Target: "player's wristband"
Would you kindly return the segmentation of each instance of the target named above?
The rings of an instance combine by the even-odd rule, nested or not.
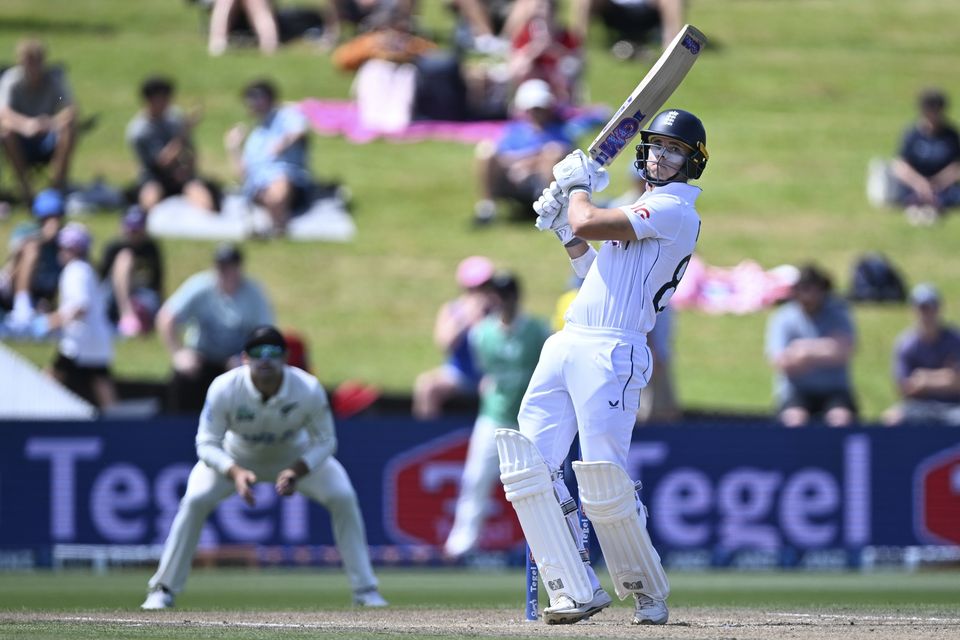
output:
[[[568,189],[567,196],[568,198],[572,196],[575,192],[581,191],[586,193],[589,198],[592,194],[591,189],[586,185],[575,185]]]

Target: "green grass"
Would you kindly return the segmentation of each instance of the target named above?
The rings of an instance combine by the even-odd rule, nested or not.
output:
[[[955,34],[960,4],[932,0],[806,0],[744,0],[721,2],[691,1],[687,17],[715,42],[670,101],[699,113],[707,125],[711,160],[702,181],[700,254],[710,265],[729,266],[750,258],[765,267],[815,260],[833,272],[842,291],[846,287],[852,262],[863,250],[885,251],[913,282],[929,279],[943,288],[950,315],[960,294],[960,261],[955,260],[955,220],[931,229],[910,228],[898,214],[870,209],[862,188],[869,157],[892,154],[903,126],[914,117],[914,94],[925,85],[960,86],[960,41]],[[416,374],[440,361],[430,339],[435,309],[454,292],[453,267],[466,254],[485,253],[522,276],[530,310],[547,316],[570,271],[554,240],[523,225],[501,224],[478,233],[466,224],[476,193],[471,172],[472,148],[448,143],[350,145],[342,139],[321,138],[312,147],[316,172],[344,179],[356,196],[357,239],[348,245],[273,243],[248,245],[249,271],[268,286],[282,325],[303,330],[311,345],[316,372],[328,384],[359,377],[392,391],[408,391]],[[181,104],[203,106],[207,116],[197,132],[203,170],[228,181],[231,177],[222,145],[223,131],[244,115],[237,91],[248,79],[266,74],[276,78],[286,98],[348,96],[349,80],[306,43],[286,47],[269,59],[247,49],[214,59],[206,55],[196,7],[167,0],[6,0],[0,8],[0,56],[12,51],[16,39],[29,32],[48,41],[53,60],[65,60],[82,110],[100,114],[100,125],[81,142],[74,171],[80,180],[102,174],[118,185],[134,178],[135,169],[121,136],[137,106],[136,85],[146,73],[163,72],[177,78]],[[770,407],[770,372],[761,353],[765,313],[738,317],[680,313],[675,366],[680,400],[686,407],[764,410]],[[894,399],[888,371],[892,340],[911,319],[906,308],[858,308],[855,314],[860,334],[853,374],[865,416],[874,418]],[[606,54],[597,28],[593,31],[586,82],[592,100],[616,106],[646,71],[647,63],[619,63]],[[152,338],[120,344],[115,371],[122,376],[163,378],[169,366],[160,342]],[[171,286],[208,264],[211,247],[203,242],[164,242]],[[437,2],[426,2],[426,25],[444,34],[450,21]],[[108,214],[91,221],[100,242],[114,233],[117,216]],[[50,360],[51,346],[24,346],[21,351],[38,364]],[[627,186],[623,159],[613,167],[612,193]],[[5,239],[22,212],[0,227],[0,243]],[[9,187],[8,170],[0,178]]]

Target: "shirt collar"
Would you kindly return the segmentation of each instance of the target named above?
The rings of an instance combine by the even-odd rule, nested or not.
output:
[[[242,375],[243,385],[248,394],[256,401],[265,405],[270,404],[274,404],[283,400],[289,395],[290,380],[289,367],[284,364],[284,369],[283,378],[279,389],[267,402],[263,402],[261,393],[253,384],[249,365],[243,365],[244,370]]]
[[[671,182],[662,186],[658,186],[653,189],[653,193],[663,193],[676,196],[692,204],[701,193],[701,188],[684,182]]]

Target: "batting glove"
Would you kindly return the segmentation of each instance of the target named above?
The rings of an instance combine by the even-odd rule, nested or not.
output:
[[[578,149],[571,153],[565,158],[554,166],[553,173],[556,181],[563,193],[569,196],[573,190],[581,190],[591,193],[600,192],[609,185],[609,174],[601,165]]]
[[[533,204],[533,208],[537,215],[537,219],[535,223],[536,228],[541,231],[545,231],[551,229],[555,220],[562,215],[566,221],[566,210],[568,203],[567,199],[556,182],[552,182],[548,187],[544,189],[540,198]]]

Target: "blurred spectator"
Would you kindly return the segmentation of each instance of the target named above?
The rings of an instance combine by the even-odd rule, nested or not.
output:
[[[111,327],[106,315],[106,302],[99,278],[89,261],[92,238],[84,225],[75,222],[66,225],[58,234],[58,242],[63,269],[59,281],[58,303],[57,310],[43,317],[48,331],[60,331],[57,356],[51,367],[51,375],[69,389],[104,411],[116,403],[116,394],[110,368],[114,357]],[[34,330],[38,336],[41,331]]]
[[[518,0],[514,10],[519,16],[516,33],[511,37],[508,65],[512,84],[516,87],[531,78],[540,78],[548,83],[557,102],[564,105],[577,103],[577,87],[583,66],[581,46],[583,40],[557,22],[556,0]]]
[[[955,128],[946,118],[947,99],[945,94],[937,89],[929,89],[920,94],[918,104],[920,113],[919,120],[904,133],[898,155],[892,163],[892,174],[897,183],[896,201],[906,207],[907,218],[913,224],[925,225],[933,223],[946,209],[960,205],[960,136]]]
[[[775,371],[774,390],[780,421],[787,427],[805,426],[813,419],[821,419],[830,427],[848,427],[855,419],[857,409],[850,377],[850,363],[855,347],[855,329],[846,303],[832,293],[832,283],[829,277],[815,266],[808,265],[801,268],[799,277],[792,289],[792,300],[784,304],[769,317],[766,332],[766,354]]]
[[[528,7],[523,6],[517,11],[517,6],[528,4],[523,0],[449,0],[448,4],[459,17],[454,38],[459,47],[489,56],[500,56],[508,53],[510,40],[517,30],[517,22],[527,18]]]
[[[607,36],[615,56],[621,59],[631,59],[659,28],[659,45],[665,49],[684,26],[684,0],[570,0],[571,26],[581,41],[586,39],[591,15],[599,16],[607,31]]]
[[[410,13],[399,6],[387,3],[379,3],[380,5],[372,11],[366,22],[367,30],[336,48],[332,55],[333,65],[344,71],[356,71],[366,62],[372,59],[378,59],[398,63],[412,62],[420,55],[437,47],[436,43],[414,34]]]
[[[153,328],[155,317],[163,298],[163,279],[164,267],[160,245],[147,235],[146,226],[147,214],[138,205],[127,209],[121,223],[122,235],[109,243],[104,250],[100,271],[100,278],[109,283],[108,314],[111,321],[116,324],[120,334],[128,338],[150,332]]]
[[[522,308],[520,286],[516,277],[509,272],[498,272],[489,280],[497,310],[478,322],[469,332],[468,340],[482,377],[480,383],[480,408],[471,436],[456,507],[454,523],[444,546],[445,554],[456,559],[473,550],[479,542],[483,523],[488,511],[492,490],[499,477],[499,462],[494,434],[497,429],[505,428],[518,429],[517,418],[523,396],[538,361],[542,347],[551,331],[544,320],[527,315]]]
[[[148,212],[165,197],[182,193],[191,204],[202,209],[216,210],[215,198],[210,186],[198,176],[196,152],[191,136],[193,128],[197,125],[201,117],[198,111],[186,114],[172,105],[174,86],[171,80],[161,77],[150,77],[143,82],[140,91],[145,107],[131,121],[127,127],[126,138],[140,165],[140,171],[137,189],[137,201],[144,211]]]
[[[8,241],[8,252],[0,271],[0,310],[4,313],[11,311],[13,307],[15,291],[15,280],[18,269],[22,263],[23,248],[29,241],[37,238],[39,234],[39,228],[34,222],[21,222],[12,229]]]
[[[157,330],[171,357],[173,370],[171,385],[170,410],[174,413],[199,412],[207,389],[214,378],[239,364],[245,338],[257,325],[273,323],[273,310],[260,286],[244,274],[242,253],[235,245],[225,244],[217,247],[214,256],[215,269],[195,274],[186,280],[161,307],[156,318]]]
[[[519,86],[514,99],[515,119],[509,122],[500,140],[480,142],[476,149],[476,166],[481,196],[474,209],[474,222],[479,225],[491,222],[496,216],[496,200],[509,199],[527,212],[553,178],[553,167],[573,148],[573,142],[565,127],[565,121],[557,111],[554,96],[547,82],[540,79],[529,79]]]
[[[383,16],[385,12],[391,12],[408,23],[413,20],[417,2],[413,0],[328,0],[324,18],[323,34],[320,45],[326,48],[332,48],[344,39],[345,26],[350,24],[355,34],[368,30]]]
[[[24,201],[27,205],[32,202],[34,193],[30,178],[30,170],[36,166],[50,165],[50,185],[62,192],[67,186],[69,167],[73,152],[76,134],[76,112],[71,91],[62,68],[46,65],[46,47],[38,40],[24,39],[16,47],[17,65],[6,70],[0,78],[0,134],[6,154],[12,167]]]
[[[209,29],[208,51],[211,56],[221,56],[227,49],[232,26],[239,20],[245,20],[255,34],[260,51],[268,55],[275,52],[279,44],[279,31],[274,7],[271,0],[213,0]]]
[[[12,258],[9,268],[13,294],[10,314],[4,321],[15,334],[29,325],[37,311],[45,313],[53,310],[62,268],[59,257],[58,235],[63,225],[65,202],[59,191],[47,189],[37,194],[32,206],[34,217],[39,225],[38,233],[24,235]]]
[[[960,331],[955,327],[944,323],[941,318],[941,298],[936,288],[929,284],[919,284],[912,290],[910,299],[915,312],[915,324],[900,335],[896,341],[893,366],[895,380],[901,401],[883,413],[882,419],[887,426],[908,423],[960,426]]]
[[[420,374],[414,382],[412,409],[414,416],[420,419],[434,419],[441,414],[444,402],[457,395],[476,395],[479,376],[467,338],[468,331],[491,311],[493,302],[488,283],[494,272],[493,262],[481,256],[472,256],[461,261],[457,268],[456,279],[461,291],[457,298],[443,304],[438,313],[434,329],[434,342],[446,356],[445,364]]]
[[[242,176],[244,195],[267,210],[272,219],[274,235],[283,235],[294,210],[302,208],[309,204],[312,185],[312,179],[308,166],[308,122],[295,104],[277,105],[277,89],[271,81],[261,80],[249,84],[242,94],[251,116],[257,121],[255,127],[248,132],[244,124],[235,125],[226,133],[225,144],[236,168]]]

